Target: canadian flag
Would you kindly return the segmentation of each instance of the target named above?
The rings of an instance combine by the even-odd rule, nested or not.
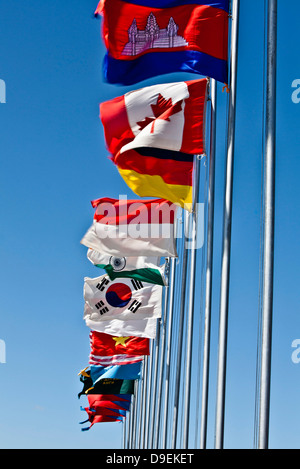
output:
[[[202,154],[205,150],[204,128],[207,94],[207,79],[201,79],[192,81],[154,85],[130,92],[100,105],[100,116],[104,129],[105,137],[108,149],[121,175],[130,188],[137,194],[143,197],[160,197],[184,207],[192,202],[193,164],[193,155]]]

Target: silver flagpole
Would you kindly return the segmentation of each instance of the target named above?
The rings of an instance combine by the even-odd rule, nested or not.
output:
[[[223,248],[222,259],[221,282],[220,305],[219,330],[218,374],[217,379],[216,425],[215,432],[215,449],[222,449],[224,441],[224,425],[225,403],[226,371],[227,338],[228,320],[229,287],[230,273],[231,230],[232,212],[233,169],[235,135],[236,101],[237,63],[237,59],[239,20],[239,0],[232,0],[232,21],[231,44],[231,65],[230,96],[228,120],[227,162],[225,195],[223,219]]]
[[[141,407],[141,411],[140,418],[141,422],[139,436],[138,448],[143,450],[144,444],[144,439],[146,420],[146,411],[147,389],[147,382],[148,372],[149,356],[145,356],[144,360],[143,375],[143,383],[142,390],[143,388]]]
[[[146,362],[146,358],[145,355],[142,364],[142,374],[140,382],[139,397],[139,414],[137,431],[137,435],[136,448],[138,449],[140,448],[141,432],[143,417],[144,392],[145,384],[145,376]]]
[[[153,449],[154,429],[155,415],[157,411],[155,404],[157,397],[157,377],[159,357],[160,350],[161,330],[161,319],[157,320],[158,325],[157,329],[155,349],[155,354],[154,371],[153,376],[152,399],[152,415],[150,419],[151,423],[151,428],[150,426],[151,431],[149,437],[150,435],[150,449]]]
[[[194,193],[194,204],[193,211],[191,214],[192,220],[190,248],[191,253],[190,266],[190,281],[187,326],[187,345],[186,364],[185,387],[184,414],[183,443],[183,449],[188,449],[189,431],[190,409],[191,379],[192,357],[193,335],[194,302],[196,266],[197,242],[197,207],[199,191],[200,169],[200,161],[198,155],[195,158],[195,170]]]
[[[164,309],[163,314],[161,320],[161,333],[160,356],[160,370],[158,380],[157,398],[156,403],[157,410],[155,418],[155,436],[153,448],[158,449],[160,432],[160,422],[161,410],[162,398],[163,380],[163,376],[165,368],[165,353],[166,331],[166,323],[167,317],[168,301],[169,287],[165,285]]]
[[[126,449],[126,431],[125,424],[126,420],[124,417],[122,424],[122,428],[123,432],[122,437],[122,443],[123,449]]]
[[[156,339],[151,339],[150,346],[149,366],[148,377],[148,384],[147,382],[148,389],[148,393],[147,408],[145,425],[144,434],[144,442],[143,449],[149,449],[149,443],[150,421],[150,415],[152,396],[152,372],[154,356],[154,340]]]
[[[175,286],[175,277],[176,259],[171,257],[170,262],[170,273],[169,282],[170,286],[169,297],[168,320],[167,342],[166,349],[166,372],[165,381],[164,406],[163,429],[163,436],[162,449],[166,449],[167,445],[168,431],[168,419],[169,397],[169,390],[170,372],[171,350],[172,343],[173,313],[174,296]]]
[[[266,101],[266,130],[265,153],[264,188],[264,245],[263,268],[262,333],[260,396],[259,429],[259,434],[258,441],[259,449],[268,449],[269,431],[270,397],[271,365],[272,327],[273,305],[273,282],[274,260],[274,231],[275,201],[275,181],[276,125],[276,76],[277,54],[277,0],[268,0],[268,25],[267,48],[267,78]]]
[[[135,401],[134,412],[133,427],[132,444],[132,448],[135,449],[136,449],[136,441],[137,429],[138,411],[140,400],[140,392],[141,380],[136,380],[135,383],[135,397],[136,395]]]
[[[137,381],[135,381],[134,386],[134,393],[131,408],[130,430],[130,449],[134,449],[134,437],[135,417],[136,412],[137,394]]]
[[[133,409],[134,395],[132,395],[131,403],[129,412],[128,413],[127,433],[127,449],[130,449],[131,447],[131,437],[132,419],[132,413]]]
[[[179,317],[178,338],[176,364],[175,392],[174,401],[173,423],[172,436],[172,449],[176,449],[177,437],[178,416],[179,406],[180,377],[181,373],[181,363],[183,344],[184,315],[185,311],[186,287],[187,269],[188,255],[188,251],[186,245],[186,237],[188,228],[187,217],[187,213],[184,209],[183,220],[183,253],[181,285],[181,290],[180,313]]]
[[[217,97],[217,84],[216,80],[211,80],[211,114],[210,137],[209,175],[208,202],[207,240],[207,253],[206,276],[205,314],[204,323],[203,366],[202,391],[201,419],[200,444],[200,449],[206,449],[207,429],[208,401],[209,375],[210,345],[211,318],[212,286],[213,256],[214,222],[214,208],[215,186],[215,164],[216,142],[216,119]]]

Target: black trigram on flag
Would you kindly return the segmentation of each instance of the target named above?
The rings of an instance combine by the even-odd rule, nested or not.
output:
[[[98,310],[101,315],[102,315],[109,311],[109,310],[102,300],[99,301],[99,302],[95,304],[96,309]]]
[[[142,304],[142,303],[136,300],[134,300],[128,308],[131,312],[136,313],[139,308]]]
[[[131,279],[131,282],[135,290],[139,290],[143,288],[143,285],[141,281],[135,279]]]
[[[128,308],[131,312],[136,313],[142,304],[142,303],[136,300],[133,300],[133,301],[129,307]],[[134,279],[131,279],[131,282],[135,290],[139,290],[143,288],[144,286],[142,282],[138,280]]]
[[[104,291],[105,287],[111,282],[106,278],[103,278],[101,282],[99,283],[97,283],[96,288],[100,291]]]

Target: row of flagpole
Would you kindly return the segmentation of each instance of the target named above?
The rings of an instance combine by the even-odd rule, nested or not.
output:
[[[185,398],[183,405],[182,449],[189,448],[191,370],[196,258],[196,249],[191,249],[189,287],[187,283],[188,252],[184,238],[181,256],[181,292],[178,317],[174,316],[174,299],[176,260],[170,258],[169,286],[165,292],[165,300],[163,314],[158,326],[158,334],[152,345],[152,353],[145,360],[139,390],[135,395],[129,418],[123,425],[123,448],[168,448],[168,439],[172,438],[170,448],[178,448],[178,429],[180,382],[182,375],[183,336],[186,302],[188,296],[188,319],[185,331],[187,335],[186,339]],[[261,372],[259,400],[260,404],[258,449],[268,448],[269,431],[271,358],[274,254],[275,154],[276,130],[276,47],[277,25],[277,0],[268,0],[267,90],[266,103],[266,136],[264,182],[264,191],[262,195],[264,202],[264,248],[263,271],[263,291]],[[218,370],[215,427],[215,449],[223,449],[224,442],[225,401],[230,269],[232,210],[236,111],[239,20],[239,0],[232,0],[231,58],[226,170],[223,219],[223,240],[220,296]],[[210,127],[209,174],[207,218],[205,297],[201,407],[200,448],[205,450],[207,442],[211,320],[214,224],[215,172],[217,98],[217,82],[211,79],[210,84],[211,119]],[[176,360],[172,428],[168,428],[170,416],[170,372],[171,350],[176,354]],[[172,335],[175,320],[178,321],[178,343],[177,350],[173,350]],[[193,243],[196,236],[196,215],[194,211],[191,216],[192,223]],[[189,221],[187,215],[183,222],[185,231]],[[199,177],[196,182],[196,198],[199,191]],[[196,158],[197,174],[199,176],[199,160]],[[162,423],[160,420],[162,407]]]

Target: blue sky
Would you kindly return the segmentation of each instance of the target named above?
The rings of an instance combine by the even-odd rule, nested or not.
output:
[[[99,116],[99,103],[148,84],[194,79],[195,75],[182,74],[166,75],[127,88],[104,83],[102,77],[102,60],[105,52],[100,35],[100,21],[92,18],[97,1],[62,0],[43,3],[36,0],[8,2],[1,1],[0,79],[6,82],[6,103],[0,103],[0,174],[1,188],[0,213],[2,224],[0,235],[1,273],[0,339],[6,344],[6,363],[0,363],[0,448],[121,448],[121,425],[109,424],[97,425],[88,432],[81,432],[78,423],[84,417],[76,394],[82,389],[76,373],[87,365],[89,350],[88,330],[83,321],[83,277],[100,275],[86,258],[86,250],[79,242],[92,220],[93,210],[89,201],[99,197],[117,197],[121,194],[133,195],[107,157]],[[253,448],[258,309],[262,140],[263,68],[263,1],[241,0],[238,73],[236,142],[233,197],[232,251],[228,339],[228,362],[224,443],[226,448]],[[300,365],[292,361],[292,342],[300,337],[299,298],[299,241],[300,229],[298,205],[299,193],[299,133],[300,105],[292,102],[292,81],[300,77],[298,39],[299,1],[291,0],[288,7],[280,0],[278,4],[278,68],[275,257],[272,373],[270,432],[270,448],[299,448],[299,410]],[[226,95],[219,84],[217,142],[214,271],[208,447],[213,448],[214,432],[217,356],[225,149]],[[193,394],[193,404],[197,409],[199,397]],[[197,295],[202,280],[197,278]]]

